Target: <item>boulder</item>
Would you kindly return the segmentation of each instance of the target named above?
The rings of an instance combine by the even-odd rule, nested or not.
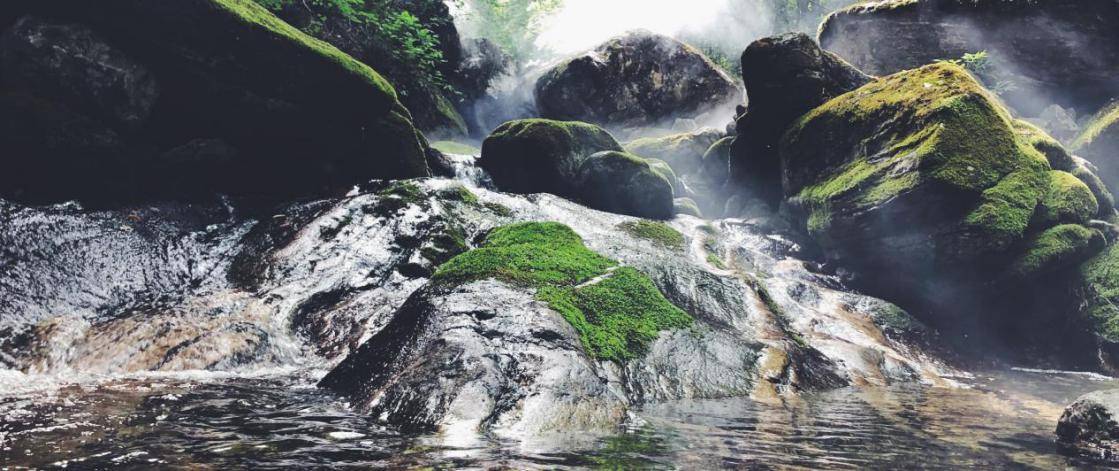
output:
[[[1047,139],[1023,132],[1006,110],[969,73],[954,64],[940,63],[875,80],[855,91],[833,99],[798,119],[785,135],[780,148],[783,190],[789,212],[824,250],[827,256],[870,280],[870,285],[903,298],[941,299],[944,293],[928,287],[941,283],[967,290],[989,290],[993,281],[1029,279],[1082,262],[1103,248],[1103,237],[1099,230],[1085,226],[1098,214],[1098,203],[1089,186],[1072,174],[1053,169],[1049,159],[1063,163],[1057,152],[1043,153]]]
[[[1103,110],[1091,119],[1071,145],[1074,152],[1088,160],[1099,170],[1098,174],[1108,187],[1112,189],[1119,188],[1119,103],[1114,103]]]
[[[673,183],[675,179],[670,170],[666,172],[656,169],[654,165],[647,160],[629,153],[616,151],[606,151],[591,155],[584,160],[579,171],[580,177],[579,199],[590,207],[604,211],[652,219],[671,219],[675,214]]]
[[[298,0],[253,0],[267,8],[279,17],[308,34],[330,43],[383,74],[400,93],[400,100],[409,111],[416,125],[426,133],[450,136],[462,136],[467,134],[466,122],[440,85],[417,77],[415,61],[399,53],[400,39],[383,30],[362,11],[356,11],[345,2],[317,2],[309,3]],[[409,13],[434,34],[443,57],[437,69],[446,81],[457,83],[459,66],[463,63],[464,53],[458,32],[446,4],[439,0],[393,0],[377,3],[383,11],[373,12],[382,16]]]
[[[723,137],[722,133],[714,129],[708,128],[701,130],[653,138],[640,138],[627,143],[625,147],[627,151],[640,156],[665,161],[677,173],[681,175],[689,175],[697,172],[701,167],[703,155],[711,145]]]
[[[477,164],[489,173],[497,187],[503,191],[522,194],[539,193],[550,193],[563,197],[572,198],[577,194],[580,167],[587,156],[602,151],[623,151],[621,145],[606,131],[596,126],[578,122],[566,122],[537,119],[528,119],[508,122],[497,128],[483,143],[481,156]]]
[[[730,176],[730,164],[731,152],[735,138],[733,137],[726,137],[712,144],[702,157],[702,168],[701,172],[705,180],[716,186],[721,186],[729,180]]]
[[[584,121],[612,128],[669,125],[679,116],[697,116],[715,107],[741,102],[741,93],[736,83],[698,50],[673,39],[643,31],[637,31],[612,39],[587,53],[566,61],[546,72],[535,84],[535,100],[540,115],[547,118]]]
[[[1080,455],[1087,458],[1114,462],[1119,461],[1119,419],[1116,415],[1119,410],[1119,390],[1104,390],[1089,393],[1079,398],[1065,409],[1060,418],[1056,430],[1058,444],[1064,453]]]
[[[741,60],[749,104],[736,123],[737,137],[731,147],[730,170],[733,177],[752,189],[759,196],[773,204],[780,199],[779,177],[780,169],[777,147],[780,137],[794,120],[828,100],[866,84],[870,78],[835,55],[822,50],[812,39],[801,33],[789,34],[761,39],[749,45],[742,55]]]
[[[5,92],[30,97],[21,103],[41,103],[50,110],[66,109],[83,120],[117,132],[127,159],[124,192],[139,184],[159,186],[159,175],[152,173],[152,156],[199,138],[219,138],[238,150],[239,159],[224,171],[236,182],[219,190],[240,195],[287,197],[343,188],[373,178],[396,178],[428,175],[424,142],[392,88],[378,73],[330,45],[307,36],[246,0],[192,0],[156,3],[130,0],[94,4],[71,0],[24,2],[13,7],[43,20],[25,19],[5,40]],[[87,167],[111,166],[110,160],[96,161],[93,156],[57,156],[60,141],[73,143],[74,127],[47,127],[41,119],[34,122],[42,136],[23,138],[9,144],[23,153],[2,152],[6,168],[34,166],[23,155],[45,155],[53,161],[84,159]],[[60,189],[58,174],[78,171],[56,166],[51,172],[35,173],[16,190],[5,186],[0,192],[32,199],[100,197],[104,192]],[[87,187],[108,190],[118,183],[101,172],[86,175]],[[49,34],[29,34],[36,30]]]
[[[858,3],[829,15],[820,27],[819,41],[825,49],[836,53],[868,73],[883,75],[917,67],[939,60],[960,58],[966,53],[987,52],[995,67],[1012,76],[1013,88],[1003,95],[1009,103],[1027,116],[1037,115],[1052,102],[1081,111],[1093,112],[1119,93],[1119,82],[1114,79],[1119,71],[1119,5],[1113,1],[1052,0],[1043,2],[1011,2],[999,0],[882,0]]]

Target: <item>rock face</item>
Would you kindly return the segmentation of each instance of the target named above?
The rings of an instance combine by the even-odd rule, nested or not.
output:
[[[838,54],[868,73],[883,75],[917,67],[937,60],[958,58],[967,53],[987,51],[1000,67],[1013,75],[1016,89],[1003,97],[1027,116],[1037,115],[1048,103],[1034,98],[1040,96],[1082,112],[1093,112],[1119,93],[1119,85],[1114,78],[1119,70],[1119,5],[1112,1],[1085,2],[1076,0],[1061,0],[1041,2],[1009,2],[994,0],[881,0],[860,3],[831,14],[821,26],[819,39],[824,48]]]
[[[72,198],[100,199],[157,194],[174,175],[159,174],[155,156],[198,139],[220,139],[237,151],[238,158],[227,167],[208,168],[200,174],[237,176],[233,185],[207,179],[196,182],[198,189],[267,197],[299,195],[345,186],[374,177],[403,177],[428,175],[424,143],[392,88],[378,73],[329,45],[306,36],[249,1],[233,0],[191,0],[170,4],[130,1],[95,6],[67,0],[16,3],[8,8],[28,14],[5,33],[2,49],[4,71],[2,123],[7,130],[0,139],[6,169],[2,194],[34,202]]]
[[[417,126],[426,133],[441,135],[460,136],[467,134],[466,124],[453,103],[437,85],[416,77],[415,64],[411,64],[395,49],[403,45],[396,44],[363,15],[340,8],[345,2],[319,2],[310,4],[295,0],[256,0],[285,21],[311,35],[330,43],[385,75],[400,93],[400,100],[409,111]],[[464,53],[459,35],[446,4],[438,0],[397,0],[386,4],[385,16],[407,11],[435,35],[443,60],[438,69],[447,81],[457,81],[459,65],[463,63]]]
[[[536,83],[535,94],[537,108],[541,116],[552,119],[584,121],[612,128],[659,125],[680,116],[696,116],[711,108],[741,102],[741,94],[735,82],[697,50],[670,38],[640,31],[607,41],[593,51],[565,62],[546,72]]]
[[[809,37],[799,32],[762,39],[749,45],[742,55],[741,62],[749,103],[746,111],[736,122],[737,136],[730,149],[731,174],[737,180],[743,182],[759,196],[774,205],[780,198],[779,180],[780,166],[777,148],[780,137],[797,118],[832,98],[855,89],[869,82],[870,78],[831,53],[824,51]]]
[[[484,141],[479,165],[490,173],[495,185],[503,191],[524,194],[545,192],[582,202],[596,209],[632,215],[665,219],[672,217],[673,184],[677,181],[670,168],[625,153],[610,134],[596,126],[585,123],[530,119],[508,122],[500,127]]]
[[[1074,151],[1081,156],[1087,159],[1098,168],[1098,174],[1110,188],[1119,188],[1119,102],[1107,107],[1090,120],[1082,132],[1071,145]]]
[[[1058,442],[1063,451],[1094,459],[1114,462],[1119,460],[1119,421],[1115,414],[1119,411],[1119,390],[1106,390],[1090,393],[1081,397],[1065,409],[1058,423],[1056,431]]]
[[[1055,142],[1032,127],[1021,127],[962,67],[941,63],[879,79],[853,92],[837,97],[800,118],[785,135],[780,148],[783,190],[790,211],[832,259],[872,279],[871,285],[898,290],[899,300],[911,295],[936,297],[934,286],[991,286],[1003,281],[1031,279],[1061,268],[1075,266],[1104,247],[1103,233],[1086,225],[1100,212],[1098,202],[1085,182],[1055,167],[1068,169],[1072,159],[1050,147]],[[906,266],[905,274],[888,268]]]

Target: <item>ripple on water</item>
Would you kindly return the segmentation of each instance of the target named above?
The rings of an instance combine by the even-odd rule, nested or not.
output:
[[[452,447],[446,437],[402,435],[350,410],[334,398],[312,387],[311,374],[256,378],[212,378],[205,381],[188,377],[118,379],[0,398],[0,462],[14,467],[129,468],[269,468],[332,466],[412,467],[432,465],[555,469],[573,467],[714,469],[720,467],[765,468],[862,469],[869,467],[1027,467],[1049,469],[1081,464],[1056,454],[1052,429],[1063,405],[1089,390],[1119,387],[1115,381],[1041,372],[1010,372],[976,378],[972,388],[956,389],[913,386],[841,390],[803,395],[778,404],[739,399],[676,401],[647,407],[641,414],[640,425],[607,437],[550,436],[527,443],[485,437]]]

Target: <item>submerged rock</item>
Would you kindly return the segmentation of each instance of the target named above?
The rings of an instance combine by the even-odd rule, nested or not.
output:
[[[552,68],[537,81],[535,88],[536,105],[541,116],[552,119],[585,121],[612,128],[670,124],[678,116],[697,116],[712,108],[741,102],[741,93],[735,82],[699,51],[671,38],[638,30],[608,41],[594,50]]]
[[[812,39],[801,33],[789,34],[761,39],[750,44],[742,54],[741,62],[749,103],[747,109],[736,121],[737,136],[730,147],[730,172],[735,179],[744,182],[756,195],[774,205],[779,198],[780,162],[777,151],[778,143],[785,130],[800,116],[829,100],[864,85],[872,79],[833,54],[822,50]]]
[[[853,92],[837,97],[800,118],[785,136],[780,149],[783,187],[788,206],[798,221],[833,260],[866,277],[869,285],[901,298],[938,298],[949,285],[971,290],[997,282],[1032,278],[1080,263],[1103,247],[1103,234],[1087,225],[1100,208],[1089,186],[1071,174],[1052,169],[1050,159],[1068,166],[1067,158],[1042,144],[1056,142],[1021,130],[1006,111],[962,67],[941,63],[879,79]],[[906,266],[904,274],[889,268]]]
[[[1119,93],[1119,83],[1114,78],[1119,72],[1119,5],[1110,1],[1088,2],[1077,0],[1057,0],[1041,2],[1010,2],[994,0],[881,0],[870,2],[860,2],[830,15],[821,26],[819,39],[824,48],[836,53],[868,73],[883,75],[917,67],[939,60],[961,58],[964,54],[987,51],[997,68],[1004,70],[1012,77],[1013,88],[1003,96],[1025,115],[1036,115],[1053,102],[1082,111],[1093,112]]]
[[[1115,415],[1119,410],[1119,390],[1106,390],[1086,394],[1067,407],[1060,418],[1056,430],[1059,445],[1066,453],[1077,454],[1094,459],[1114,462],[1119,461],[1119,418]]]
[[[229,167],[213,168],[199,174],[235,177],[236,184],[218,185],[219,181],[201,180],[197,184],[233,194],[287,197],[346,187],[372,177],[411,177],[428,175],[423,142],[392,87],[376,72],[333,47],[303,34],[249,1],[193,0],[164,4],[136,1],[96,4],[66,0],[15,3],[10,8],[42,19],[25,19],[5,36],[3,93],[12,98],[0,113],[11,116],[29,109],[32,119],[28,124],[9,119],[0,124],[28,134],[5,133],[1,159],[13,181],[0,188],[2,194],[31,201],[77,198],[100,199],[114,191],[142,197],[177,176],[160,173],[151,167],[154,156],[197,139],[220,139],[237,150],[238,159]],[[100,145],[89,151],[85,142],[113,142],[114,151],[107,156]],[[83,185],[68,186],[72,174],[85,176]],[[41,172],[43,163],[54,169]]]

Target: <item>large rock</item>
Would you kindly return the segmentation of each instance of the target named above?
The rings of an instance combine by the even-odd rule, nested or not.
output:
[[[626,150],[639,156],[661,160],[669,164],[675,172],[681,175],[690,175],[700,170],[704,153],[717,141],[725,136],[715,129],[705,128],[696,131],[657,137],[638,138],[626,144]]]
[[[1111,189],[1119,188],[1119,102],[1107,107],[1091,119],[1081,133],[1071,145],[1075,152],[1088,160],[1097,167],[1099,175]]]
[[[730,150],[731,175],[770,203],[776,203],[780,196],[779,180],[780,166],[777,149],[780,137],[794,120],[830,99],[864,85],[870,78],[831,53],[824,51],[809,37],[799,32],[761,39],[749,45],[742,55],[741,60],[749,103],[746,111],[736,122],[737,136]]]
[[[268,8],[282,19],[309,34],[328,42],[372,67],[386,76],[400,93],[400,100],[409,111],[417,126],[426,133],[461,137],[467,133],[466,123],[440,85],[417,76],[417,64],[407,56],[400,53],[400,49],[405,47],[400,38],[381,28],[360,11],[356,12],[345,2],[319,2],[309,3],[298,0],[254,0]],[[408,12],[435,35],[443,59],[436,68],[446,81],[458,81],[458,68],[463,61],[464,53],[459,35],[446,4],[439,0],[393,0],[389,2],[378,2],[378,9],[372,14],[387,16]],[[389,20],[382,19],[381,24],[389,24]]]
[[[1119,95],[1119,46],[1119,3],[1112,1],[1053,0],[1041,2],[988,0],[879,0],[858,3],[830,15],[821,26],[819,39],[823,47],[838,54],[868,73],[882,75],[913,68],[939,60],[960,58],[963,54],[987,51],[998,67],[1012,74],[1015,88],[1003,97],[1027,116],[1037,115],[1052,100],[1066,107],[1093,112],[1109,99]]]
[[[631,127],[657,125],[681,116],[696,116],[711,108],[741,102],[741,94],[735,82],[699,51],[674,39],[638,30],[611,40],[585,54],[567,61],[549,70],[537,81],[535,91],[536,105],[541,116],[554,119],[585,121],[609,127]]]
[[[1119,419],[1116,415],[1119,410],[1119,390],[1104,390],[1086,394],[1067,407],[1060,418],[1056,430],[1059,445],[1064,452],[1104,461],[1119,461]]]
[[[962,68],[943,62],[876,80],[853,92],[839,96],[800,118],[785,135],[780,148],[783,189],[790,212],[831,258],[868,279],[871,286],[900,298],[944,301],[944,285],[982,291],[1007,282],[1031,279],[1081,262],[1103,248],[1103,233],[1087,225],[1100,209],[1090,187],[1070,173],[1054,170],[1050,160],[1070,164],[1042,144],[1056,141],[1035,136],[1038,131],[1017,126],[1006,110]]]
[[[626,152],[606,151],[591,155],[585,159],[579,170],[580,178],[579,198],[590,207],[610,212],[652,219],[671,219],[674,215],[674,175],[659,172],[650,161]]]
[[[221,139],[238,151],[239,159],[224,172],[237,177],[231,186],[200,180],[197,186],[234,194],[284,197],[343,187],[372,178],[393,178],[428,175],[424,142],[391,87],[378,73],[335,48],[303,34],[249,0],[193,0],[157,3],[125,0],[94,4],[69,0],[18,3],[9,7],[44,19],[27,19],[5,40],[5,93],[31,97],[19,103],[44,103],[35,113],[60,116],[46,109],[65,109],[79,117],[63,123],[85,120],[115,132],[123,143],[126,172],[112,175],[112,160],[89,153],[63,155],[58,142],[74,142],[74,126],[48,124],[52,119],[35,119],[39,137],[5,134],[4,167],[25,170],[45,162],[62,162],[49,172],[26,171],[18,188],[2,188],[3,194],[36,200],[55,198],[94,198],[113,190],[119,179],[128,181],[119,191],[146,195],[145,188],[158,187],[170,176],[154,173],[152,156],[200,138]],[[55,177],[103,167],[101,171],[85,174],[85,188],[62,189],[65,179]],[[152,76],[160,94],[154,105],[148,104],[153,93]],[[64,162],[81,160],[81,168],[67,167]],[[34,50],[50,51],[43,54],[27,54]],[[29,163],[32,154],[43,158]]]
[[[644,159],[625,152],[609,133],[598,127],[587,123],[529,119],[505,123],[484,141],[479,165],[488,171],[496,186],[503,191],[522,194],[549,193],[577,201],[599,210],[646,217],[665,219],[673,217],[672,202],[676,177],[664,162]]]

